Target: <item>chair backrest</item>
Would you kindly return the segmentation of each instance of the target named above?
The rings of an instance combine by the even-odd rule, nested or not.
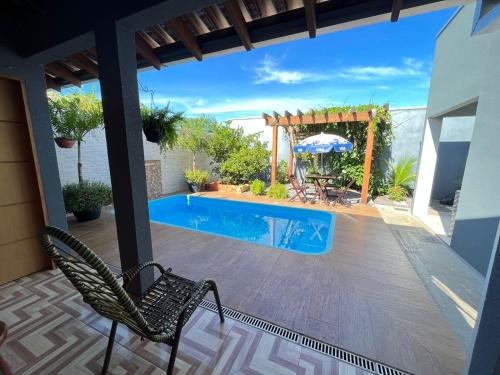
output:
[[[295,190],[300,189],[302,186],[294,175],[290,175],[289,178],[289,180],[292,186]]]
[[[84,244],[71,235],[56,227],[48,226],[39,231],[38,236],[43,248],[49,256],[56,264],[75,287],[82,295],[85,302],[91,305],[96,312],[103,316],[126,325],[138,333],[144,335],[154,333],[135,305],[133,301],[101,258],[92,251]],[[66,250],[59,246],[60,242],[79,256],[74,257]]]

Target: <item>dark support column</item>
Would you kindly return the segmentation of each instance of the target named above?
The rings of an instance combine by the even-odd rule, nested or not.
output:
[[[153,259],[148,207],[141,122],[137,80],[135,40],[134,33],[112,23],[101,26],[96,32],[96,43],[104,116],[108,155],[113,194],[118,239],[122,269],[126,270],[136,265]],[[141,273],[141,279],[131,286],[133,292],[143,291],[153,282],[153,272],[151,267]]]
[[[48,224],[62,229],[67,230],[67,222],[65,209],[62,194],[55,147],[49,113],[48,102],[47,103],[45,74],[42,67],[38,66],[24,69],[22,79],[24,83],[23,88],[23,93],[28,111],[29,120],[31,124],[36,156],[39,168],[39,174]]]
[[[497,231],[496,248],[493,250],[487,274],[483,293],[476,323],[471,350],[468,356],[465,374],[473,375],[478,374],[491,375],[500,373],[500,288],[500,244]]]

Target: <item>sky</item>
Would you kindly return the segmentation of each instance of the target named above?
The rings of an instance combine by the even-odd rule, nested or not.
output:
[[[153,91],[154,105],[163,106],[169,103],[174,110],[183,111],[187,116],[208,115],[222,121],[235,118],[257,117],[266,112],[290,110],[294,114],[298,108],[304,112],[311,108],[340,105],[350,105],[371,103],[380,104],[389,103],[391,108],[426,106],[434,53],[436,35],[455,11],[451,9],[401,19],[396,23],[385,22],[319,36],[315,39],[303,39],[231,54],[207,58],[201,62],[193,61],[164,68],[160,71],[151,70],[138,73],[140,101],[147,105],[151,104],[151,94],[145,90]],[[84,91],[94,90],[99,94],[98,82],[84,85]]]

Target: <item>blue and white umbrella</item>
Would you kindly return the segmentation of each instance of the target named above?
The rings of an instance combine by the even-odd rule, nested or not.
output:
[[[340,136],[331,134],[320,133],[320,134],[308,137],[304,139],[296,146],[294,146],[294,153],[304,153],[308,152],[312,154],[319,154],[328,153],[334,151],[338,153],[342,152],[346,152],[352,150],[353,146],[351,142]]]

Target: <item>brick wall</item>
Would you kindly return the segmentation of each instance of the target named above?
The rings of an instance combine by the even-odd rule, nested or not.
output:
[[[187,186],[184,179],[184,171],[191,167],[192,159],[192,153],[178,149],[170,150],[161,155],[159,146],[147,141],[143,137],[144,145],[144,152],[145,160],[161,160],[161,177],[162,193],[166,194],[186,190]],[[110,184],[110,179],[105,136],[104,130],[100,129],[90,133],[82,145],[82,153],[83,175],[84,179],[101,181]],[[77,182],[77,145],[70,149],[62,149],[56,146],[59,171],[62,184],[73,182]],[[208,156],[204,154],[197,154],[196,159],[198,168],[210,170],[210,161]]]

